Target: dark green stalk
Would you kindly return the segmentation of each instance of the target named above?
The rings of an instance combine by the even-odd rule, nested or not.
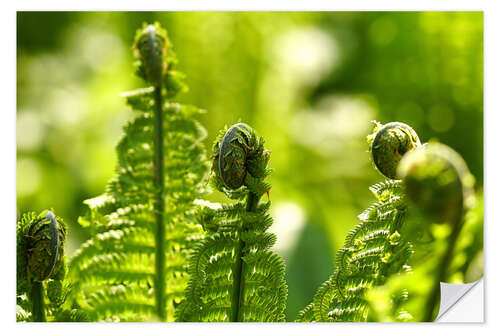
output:
[[[235,256],[236,258],[235,263],[233,266],[234,279],[234,283],[232,297],[232,312],[231,310],[232,315],[231,322],[237,322],[241,321],[240,314],[240,309],[243,305],[242,303],[243,297],[243,293],[245,285],[244,276],[244,263],[242,259],[242,250],[245,246],[245,242],[241,240],[241,233],[240,235],[240,239],[235,250]],[[246,212],[253,212],[256,210],[259,199],[254,193],[250,192],[247,197]]]
[[[166,318],[165,280],[165,236],[164,213],[165,206],[164,191],[164,170],[163,133],[162,88],[159,84],[154,91],[155,106],[154,115],[154,129],[153,133],[154,145],[153,144],[154,158],[153,164],[154,168],[154,174],[153,178],[155,190],[155,196],[153,200],[153,204],[156,227],[155,234],[155,245],[156,250],[155,257],[155,280],[154,284],[157,313],[159,317],[163,322]]]
[[[454,227],[451,234],[446,251],[439,264],[438,269],[437,279],[433,283],[433,288],[428,299],[426,303],[426,314],[423,321],[431,322],[434,318],[434,312],[436,305],[439,301],[440,297],[440,282],[446,281],[448,267],[452,260],[454,247],[460,233],[462,225],[462,213],[458,214],[453,223]]]
[[[31,294],[32,306],[32,314],[34,322],[45,322],[46,320],[45,313],[44,290],[42,282],[34,281],[32,284]]]

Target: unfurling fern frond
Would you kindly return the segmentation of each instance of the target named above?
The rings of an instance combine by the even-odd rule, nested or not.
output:
[[[271,322],[286,320],[284,313],[287,294],[287,286],[284,279],[284,262],[278,255],[270,250],[276,240],[275,235],[266,232],[273,222],[268,213],[270,202],[260,204],[260,198],[270,190],[270,185],[262,181],[272,171],[267,167],[270,152],[264,148],[264,141],[262,137],[258,137],[252,128],[245,124],[240,123],[221,131],[214,145],[214,156],[212,185],[230,198],[242,200],[234,204],[221,205],[217,208],[204,207],[199,209],[197,216],[199,222],[207,232],[206,237],[197,243],[189,264],[190,281],[186,290],[186,297],[176,311],[176,320],[181,321],[201,321],[205,322],[236,321]]]
[[[475,214],[465,214],[472,209],[483,208],[477,206],[473,189],[474,179],[461,157],[449,147],[439,143],[430,143],[405,155],[398,168],[398,173],[403,180],[410,207],[418,217],[410,221],[409,232],[419,229],[428,230],[433,240],[424,244],[415,243],[416,256],[411,260],[414,270],[412,274],[393,277],[386,286],[381,286],[370,291],[366,297],[373,311],[371,320],[382,321],[433,321],[439,310],[440,282],[454,282],[463,283],[464,281],[449,281],[454,268],[452,264],[454,257],[460,261],[459,257],[463,257],[464,245],[471,241],[471,232],[475,226],[483,224],[481,219],[471,218]],[[406,293],[408,300],[404,302],[398,301],[397,296]],[[460,241],[460,239],[468,239],[466,243]]]
[[[47,316],[50,315],[46,305],[46,297],[53,303],[57,303],[52,310],[56,312],[61,304],[56,301],[60,298],[53,291],[58,290],[62,293],[62,282],[66,273],[66,257],[64,251],[66,236],[66,226],[61,218],[55,216],[52,211],[45,211],[38,215],[32,212],[23,215],[16,225],[17,257],[17,286],[16,294],[18,310],[16,313],[18,321],[46,321]]]
[[[431,230],[434,239],[430,246],[431,259],[426,266],[432,268],[423,268],[430,276],[431,286],[430,291],[425,298],[424,315],[417,320],[433,321],[439,310],[440,288],[440,282],[448,282],[455,248],[464,224],[467,211],[474,207],[476,201],[473,187],[475,180],[461,156],[451,148],[443,144],[433,142],[406,155],[398,167],[398,173],[404,180],[407,195],[414,209],[422,215],[427,222],[427,228]]]
[[[404,232],[404,224],[407,208],[402,184],[396,174],[397,165],[406,152],[420,146],[419,138],[413,130],[408,125],[400,123],[391,123],[383,125],[377,123],[374,133],[368,136],[374,164],[380,172],[390,179],[374,185],[370,189],[378,200],[357,217],[362,221],[347,236],[343,247],[337,252],[335,264],[336,269],[329,279],[321,285],[315,295],[312,303],[299,313],[296,321],[367,321],[369,309],[365,296],[366,290],[378,285],[382,285],[389,277],[411,269],[408,263],[413,252],[411,241],[412,236]]]
[[[147,320],[172,321],[176,305],[182,298],[188,279],[187,264],[188,256],[203,232],[200,226],[190,222],[188,216],[193,213],[195,200],[203,195],[202,187],[209,168],[202,142],[206,135],[205,129],[193,118],[203,111],[191,106],[174,103],[170,99],[185,88],[181,74],[174,69],[176,61],[165,31],[158,25],[146,25],[136,33],[134,48],[137,64],[137,74],[152,86],[124,94],[128,105],[140,114],[124,128],[124,135],[116,147],[118,162],[114,178],[109,181],[105,193],[99,197],[85,201],[90,208],[89,216],[80,219],[81,224],[90,229],[91,238],[78,249],[71,261],[71,267],[79,292],[75,300],[78,305],[90,311],[96,320],[142,321]]]
[[[401,190],[401,182],[397,180],[387,180],[386,182],[375,185],[375,188],[383,189],[384,193],[376,203],[359,215],[360,222],[347,236],[343,247],[338,251],[335,264],[336,268],[335,272],[327,281],[323,283],[315,294],[313,302],[299,314],[298,321],[365,321],[367,316],[364,292],[373,286],[384,283],[387,278],[392,275],[408,269],[407,263],[412,252],[411,243],[400,234],[406,211],[406,207]]]

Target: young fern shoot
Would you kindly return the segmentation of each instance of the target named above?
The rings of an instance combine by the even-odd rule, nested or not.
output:
[[[462,266],[465,255],[463,245],[471,242],[473,225],[482,225],[482,219],[472,214],[468,214],[470,209],[477,209],[473,188],[474,180],[462,158],[448,146],[434,142],[425,145],[406,154],[401,161],[396,173],[402,178],[410,212],[412,216],[406,225],[405,233],[426,235],[413,241],[415,253],[411,260],[412,274],[405,274],[394,276],[383,286],[371,289],[366,296],[370,309],[370,320],[377,321],[434,321],[439,311],[440,299],[440,282],[449,282],[454,269],[453,262],[459,262]],[[403,294],[407,295],[407,299],[403,302],[395,296]]]
[[[34,213],[25,213],[17,223],[16,231],[17,237],[17,286],[16,291],[18,308],[17,319],[23,321],[29,321],[42,322],[46,321],[47,315],[46,297],[52,300],[56,298],[51,296],[55,294],[57,289],[62,288],[61,280],[65,278],[66,268],[66,258],[64,252],[66,237],[66,227],[63,221],[51,211],[45,211],[38,215]]]
[[[433,142],[411,152],[404,156],[398,168],[398,175],[402,178],[405,185],[405,191],[410,203],[423,217],[424,225],[418,226],[432,232],[436,230],[432,225],[441,225],[441,232],[434,232],[433,236],[434,240],[428,250],[432,255],[430,262],[435,263],[430,270],[432,276],[431,289],[422,308],[425,309],[424,315],[418,320],[433,321],[439,309],[440,291],[440,282],[448,281],[450,265],[452,261],[455,245],[463,225],[466,211],[474,205],[475,198],[473,189],[474,177],[470,173],[465,162],[458,153],[446,145]]]
[[[203,112],[192,106],[178,104],[170,101],[176,94],[186,88],[182,80],[183,75],[175,70],[176,59],[165,31],[157,23],[138,30],[135,38],[134,53],[137,60],[137,75],[151,86],[124,94],[128,105],[140,114],[133,121],[125,126],[125,134],[117,146],[118,164],[115,177],[110,181],[103,195],[86,201],[90,208],[89,217],[79,219],[83,225],[90,228],[91,238],[81,246],[72,259],[71,267],[80,292],[75,300],[78,305],[90,311],[96,320],[142,321],[150,320],[173,321],[176,306],[181,300],[188,281],[187,259],[195,243],[203,234],[201,227],[190,222],[188,216],[193,213],[195,200],[204,194],[203,185],[209,169],[202,140],[206,137],[206,131],[193,117]]]
[[[211,182],[214,188],[224,193],[228,198],[238,200],[236,204],[224,204],[217,208],[203,207],[199,209],[198,220],[207,232],[206,237],[197,244],[191,257],[189,266],[190,278],[185,299],[178,308],[176,314],[177,321],[192,321],[215,322],[225,321],[240,322],[246,321],[263,322],[285,321],[284,313],[287,296],[287,287],[284,277],[284,262],[278,255],[270,250],[276,240],[275,235],[266,232],[273,222],[267,212],[271,202],[260,203],[261,197],[270,190],[270,184],[265,183],[263,179],[272,171],[267,166],[271,152],[264,148],[264,140],[249,126],[241,122],[221,131],[214,145],[213,175]]]
[[[374,185],[370,189],[378,200],[357,217],[362,221],[347,235],[344,246],[337,252],[334,274],[318,288],[312,303],[299,313],[296,321],[366,321],[368,317],[368,304],[364,297],[365,291],[373,286],[383,284],[390,276],[410,269],[408,263],[412,253],[412,247],[409,236],[402,232],[407,209],[401,182],[397,179],[396,170],[399,162],[405,153],[421,145],[418,136],[411,127],[402,123],[390,123],[383,125],[377,123],[374,131],[368,138],[374,164],[381,173],[390,179]]]

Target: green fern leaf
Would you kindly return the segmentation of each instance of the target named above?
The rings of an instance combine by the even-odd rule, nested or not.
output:
[[[408,125],[401,123],[391,123],[383,125],[376,122],[375,132],[367,137],[375,166],[387,177],[392,178],[369,187],[377,201],[358,216],[361,222],[347,234],[343,248],[338,250],[335,260],[335,272],[318,289],[311,304],[299,313],[296,321],[366,321],[369,314],[368,302],[364,299],[367,290],[385,283],[392,276],[409,270],[408,263],[413,253],[410,234],[403,232],[403,222],[407,212],[407,206],[401,179],[397,180],[396,169],[403,154],[421,145],[418,136]]]
[[[395,180],[388,180],[370,187],[378,201],[359,216],[362,222],[347,235],[343,248],[338,251],[335,263],[336,269],[333,275],[320,286],[314,297],[313,303],[309,304],[297,317],[297,321],[366,321],[368,314],[367,303],[364,299],[364,293],[374,286],[383,284],[390,276],[403,271],[411,255],[411,246],[409,242],[401,237],[402,222],[406,212],[406,205],[402,197],[401,181]]]
[[[276,240],[276,236],[265,231],[272,225],[272,218],[267,214],[270,203],[258,203],[263,194],[270,190],[270,185],[262,180],[271,171],[267,166],[269,152],[263,147],[263,142],[248,125],[238,124],[221,132],[215,143],[214,152],[214,175],[211,181],[214,187],[233,199],[246,197],[246,201],[220,205],[214,208],[206,206],[199,209],[197,219],[207,232],[207,236],[197,244],[189,263],[190,280],[186,292],[186,298],[180,305],[176,312],[176,321],[197,321],[210,322],[233,321],[272,322],[285,320],[284,312],[287,295],[287,286],[284,279],[285,266],[282,259],[275,253],[270,250]]]
[[[129,107],[141,113],[124,127],[124,134],[116,148],[118,162],[115,175],[109,182],[103,195],[84,202],[91,208],[88,216],[81,218],[82,224],[89,228],[91,236],[75,253],[71,261],[71,270],[75,281],[75,302],[98,320],[113,321],[146,321],[153,320],[172,321],[176,305],[181,301],[188,279],[187,267],[189,254],[197,241],[203,237],[203,231],[190,217],[195,209],[195,201],[205,194],[203,188],[208,168],[203,141],[207,132],[194,117],[204,112],[190,105],[182,105],[169,100],[184,87],[181,75],[173,69],[176,61],[164,30],[156,24],[144,27],[137,32],[135,46],[139,76],[153,86],[123,94]]]

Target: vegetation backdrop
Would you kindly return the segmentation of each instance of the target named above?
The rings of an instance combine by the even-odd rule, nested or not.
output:
[[[452,147],[463,156],[477,181],[476,188],[481,192],[483,181],[483,14],[479,12],[71,12],[17,12],[17,215],[30,210],[54,209],[70,225],[68,255],[89,236],[77,225],[77,219],[87,209],[82,200],[101,194],[115,167],[114,147],[121,135],[121,128],[132,115],[118,93],[141,87],[133,72],[131,45],[136,30],[144,22],[159,21],[167,30],[179,59],[179,70],[186,73],[190,91],[180,97],[180,101],[199,106],[209,111],[200,120],[210,133],[206,143],[208,150],[220,127],[242,121],[251,124],[266,140],[266,145],[272,152],[270,165],[276,171],[270,176],[272,209],[278,241],[275,248],[285,258],[289,288],[287,315],[290,321],[310,301],[316,289],[333,271],[333,256],[348,232],[357,222],[357,215],[373,200],[367,186],[383,179],[370,164],[366,140],[373,127],[370,121],[402,121],[412,126],[424,142],[434,138]],[[223,195],[213,193],[208,199],[224,201]]]

